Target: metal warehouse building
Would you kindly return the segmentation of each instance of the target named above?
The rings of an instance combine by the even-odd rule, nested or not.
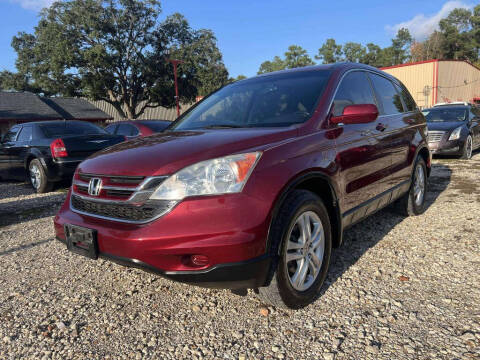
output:
[[[387,67],[380,69],[394,76],[404,83],[414,98],[418,106],[422,108],[430,107],[437,103],[444,102],[462,101],[480,104],[480,69],[466,61],[452,60],[430,60],[421,62],[409,63]]]

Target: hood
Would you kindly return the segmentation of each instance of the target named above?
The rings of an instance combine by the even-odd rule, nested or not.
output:
[[[296,128],[281,129],[277,128],[249,128],[245,129],[223,129],[192,131],[166,132],[136,139],[121,143],[96,153],[79,165],[79,171],[85,173],[111,175],[140,176],[169,175],[185,167],[200,161],[216,158],[244,151],[264,150],[276,143],[292,137],[298,133]]]
[[[466,126],[466,122],[462,121],[450,121],[446,122],[428,122],[427,124],[428,130],[437,130],[446,131],[453,130],[457,128],[462,126]]]

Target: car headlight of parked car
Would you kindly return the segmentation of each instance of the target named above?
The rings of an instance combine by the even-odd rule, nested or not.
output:
[[[454,140],[456,140],[460,138],[460,134],[462,129],[462,127],[459,127],[452,131],[452,132],[449,138],[449,141]]]
[[[260,151],[242,154],[232,155],[224,157],[200,162],[187,167],[172,175],[161,184],[149,198],[153,200],[174,200],[179,201],[187,197],[193,196],[214,195],[241,192],[261,155]]]

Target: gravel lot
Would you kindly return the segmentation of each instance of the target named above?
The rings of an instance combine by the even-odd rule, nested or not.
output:
[[[469,162],[452,159],[435,160],[428,199],[429,209],[420,217],[404,219],[387,209],[347,231],[345,245],[333,253],[333,263],[322,297],[314,304],[300,311],[284,311],[264,307],[252,293],[243,298],[226,291],[203,289],[171,282],[158,277],[101,260],[95,262],[67,252],[64,245],[54,240],[52,217],[66,196],[64,191],[35,196],[25,183],[0,183],[0,359],[67,359],[131,359],[154,358],[160,359],[201,358],[245,359],[255,358],[310,359],[480,359],[480,152]]]

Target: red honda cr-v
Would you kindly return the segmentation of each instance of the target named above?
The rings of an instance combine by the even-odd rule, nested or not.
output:
[[[430,159],[426,138],[426,122],[406,88],[396,79],[372,67],[356,64],[344,63],[271,73],[231,84],[214,93],[189,110],[163,133],[119,144],[94,155],[79,165],[66,201],[54,220],[57,238],[65,242],[70,250],[95,259],[100,256],[119,263],[152,271],[170,279],[203,286],[243,290],[252,287],[266,301],[278,306],[300,308],[315,300],[327,275],[332,248],[341,245],[343,230],[396,200],[400,210],[409,216],[424,212]]]

